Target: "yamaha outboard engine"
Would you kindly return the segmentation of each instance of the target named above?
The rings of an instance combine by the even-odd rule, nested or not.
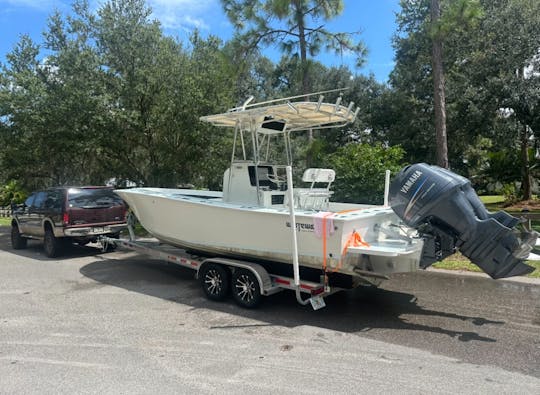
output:
[[[452,254],[458,250],[493,278],[500,278],[526,274],[535,270],[523,262],[535,244],[537,236],[536,232],[516,229],[519,220],[503,211],[492,213],[487,211],[467,179],[442,168],[425,164],[414,164],[401,170],[390,186],[390,204],[395,213],[408,225],[416,229],[424,239],[424,247],[421,264],[423,268]]]

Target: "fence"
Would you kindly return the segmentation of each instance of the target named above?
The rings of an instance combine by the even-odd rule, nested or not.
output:
[[[533,230],[533,224],[534,222],[537,226],[540,219],[540,213],[536,212],[533,212],[523,211],[519,213],[510,213],[513,215],[518,217],[522,217],[526,220],[525,225],[528,230]]]
[[[7,207],[0,207],[0,217],[11,217],[12,213],[12,210],[10,206],[5,206]]]

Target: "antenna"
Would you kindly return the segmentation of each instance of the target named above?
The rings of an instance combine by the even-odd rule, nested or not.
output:
[[[319,98],[317,105],[317,111],[319,111],[324,98],[324,95],[320,95]]]
[[[340,95],[336,101],[334,110],[333,114],[334,116],[337,112],[339,108],[339,106],[342,100],[342,95]]]
[[[354,103],[355,102],[351,101],[347,109],[346,117],[348,117],[349,116],[354,105]]]
[[[253,94],[252,96],[251,94],[243,104],[241,108],[243,109],[241,110],[245,110],[246,107],[254,98]]]

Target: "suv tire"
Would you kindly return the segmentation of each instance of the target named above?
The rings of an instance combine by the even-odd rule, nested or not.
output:
[[[18,226],[14,224],[11,229],[11,240],[12,248],[16,250],[25,249],[27,246],[27,239],[21,236]]]
[[[61,248],[60,247],[60,241],[55,237],[53,231],[48,225],[45,230],[44,241],[44,250],[47,257],[52,258],[56,257],[59,253]]]

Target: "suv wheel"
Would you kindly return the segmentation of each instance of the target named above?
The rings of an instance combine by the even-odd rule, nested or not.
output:
[[[60,244],[59,240],[55,237],[53,232],[51,228],[48,226],[45,230],[44,241],[44,250],[47,257],[53,258],[57,256],[59,256],[58,255],[60,251]]]
[[[13,249],[17,250],[21,249],[25,249],[27,246],[27,239],[21,236],[18,226],[14,224],[11,229],[11,242]]]

